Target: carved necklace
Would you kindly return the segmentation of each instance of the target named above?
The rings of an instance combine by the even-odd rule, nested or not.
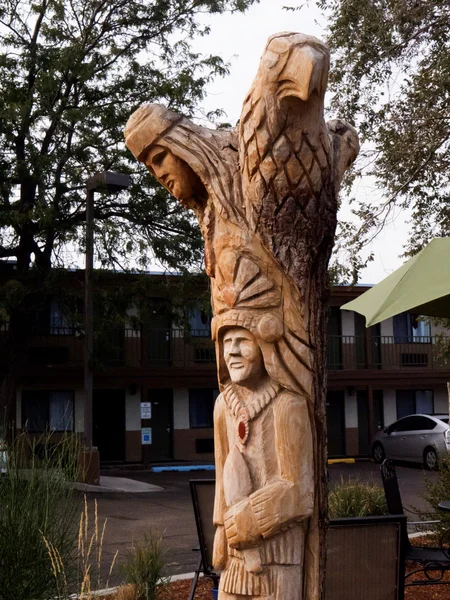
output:
[[[247,403],[245,403],[240,399],[237,387],[233,384],[229,384],[224,391],[224,398],[227,405],[237,421],[237,433],[239,441],[243,446],[247,443],[250,431],[250,422],[262,412],[262,411],[278,393],[280,388],[279,383],[271,382],[265,390],[260,394]]]

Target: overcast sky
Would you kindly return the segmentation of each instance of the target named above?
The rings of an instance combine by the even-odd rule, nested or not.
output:
[[[297,12],[289,12],[282,9],[284,5],[300,4],[304,0],[262,0],[259,4],[254,6],[244,14],[209,16],[204,20],[212,26],[210,35],[195,42],[195,47],[198,52],[219,54],[222,58],[230,63],[230,75],[211,84],[204,105],[206,111],[222,108],[228,115],[222,120],[235,124],[240,115],[242,101],[256,73],[260,57],[269,36],[280,31],[296,31],[323,38],[326,21],[312,2],[310,7]],[[377,239],[371,248],[375,253],[375,260],[364,272],[361,281],[365,283],[376,283],[388,275],[405,261],[398,256],[402,253],[402,245],[406,241],[407,227],[403,214],[394,219]],[[357,197],[367,202],[380,196],[375,189],[373,179],[359,184],[357,188]],[[344,217],[349,214],[348,206],[344,202],[341,210]]]

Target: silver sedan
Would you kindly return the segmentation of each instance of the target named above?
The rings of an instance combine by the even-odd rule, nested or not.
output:
[[[376,463],[380,463],[386,458],[423,463],[425,467],[430,470],[437,469],[439,458],[445,456],[450,450],[450,440],[449,415],[441,414],[434,415],[414,414],[403,418],[393,423],[375,435],[372,444],[372,455]]]

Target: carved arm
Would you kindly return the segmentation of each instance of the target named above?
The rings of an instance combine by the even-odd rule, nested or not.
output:
[[[285,529],[293,522],[303,520],[311,516],[314,503],[314,475],[312,434],[306,401],[287,392],[274,408],[275,420],[276,449],[280,478],[276,481],[272,482],[251,494],[249,498],[238,503],[230,508],[225,515],[225,528],[229,546],[236,548],[245,548],[256,544],[259,538],[268,538]]]

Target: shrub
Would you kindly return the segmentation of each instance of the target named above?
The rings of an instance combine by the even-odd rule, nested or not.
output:
[[[352,480],[345,482],[341,478],[341,482],[332,489],[329,494],[329,514],[330,518],[374,516],[386,515],[388,512],[383,488],[373,483],[367,483],[356,480]]]
[[[169,580],[164,578],[164,571],[166,564],[166,554],[163,548],[161,538],[150,532],[141,542],[134,544],[130,550],[127,558],[119,567],[122,574],[127,584],[133,584],[135,587],[135,600],[156,600],[160,593],[159,583],[167,583]]]
[[[56,586],[52,571],[51,560],[47,550],[44,538],[55,547],[67,566],[68,581],[76,576],[75,548],[77,536],[77,526],[80,503],[70,482],[77,471],[78,445],[75,436],[64,436],[60,442],[52,444],[48,435],[32,440],[23,434],[8,446],[8,467],[0,482],[0,600],[38,600],[55,596]]]
[[[435,523],[426,523],[426,529],[441,534],[450,529],[450,513],[439,511],[438,504],[442,501],[450,499],[450,456],[445,456],[439,460],[439,470],[433,474],[433,480],[427,476],[425,480],[425,491],[424,498],[433,509],[427,511],[417,510],[421,519],[428,521],[432,521],[437,519],[441,522]]]

